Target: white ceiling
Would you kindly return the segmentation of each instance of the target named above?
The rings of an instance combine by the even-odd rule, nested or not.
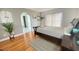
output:
[[[43,12],[55,9],[56,8],[29,8],[32,10],[38,12]]]

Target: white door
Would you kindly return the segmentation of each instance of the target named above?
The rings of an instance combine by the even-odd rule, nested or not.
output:
[[[26,13],[22,13],[21,17],[21,21],[23,30],[23,33],[27,33],[31,31],[31,19],[30,21],[31,18],[29,17],[31,16]]]

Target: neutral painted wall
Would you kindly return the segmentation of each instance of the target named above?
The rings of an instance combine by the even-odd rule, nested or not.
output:
[[[42,13],[42,16],[44,16],[48,14],[52,14],[62,12],[63,14],[62,22],[62,26],[65,26],[70,23],[73,19],[74,18],[76,17],[79,18],[79,9],[77,8],[59,8],[55,9],[45,12]],[[44,26],[45,19],[43,19],[41,23],[42,23],[42,26]]]
[[[19,34],[23,32],[21,22],[21,14],[24,12],[28,13],[31,17],[31,21],[33,18],[33,17],[39,15],[39,13],[34,11],[28,10],[30,9],[18,8],[0,8],[0,11],[7,11],[11,12],[13,17],[14,23],[14,32],[15,34]],[[4,32],[1,25],[0,26],[0,39],[7,37],[7,36],[6,32]]]

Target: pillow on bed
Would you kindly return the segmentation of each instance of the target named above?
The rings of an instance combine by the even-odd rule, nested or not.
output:
[[[70,23],[69,26],[68,24],[65,28],[64,26],[64,34],[66,34],[70,35],[70,33],[73,27]]]

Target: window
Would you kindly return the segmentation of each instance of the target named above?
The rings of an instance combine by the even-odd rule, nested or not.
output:
[[[52,26],[61,27],[62,17],[62,13],[55,13],[57,14],[53,14],[52,25]]]
[[[52,14],[48,15],[46,15],[45,18],[46,22],[45,20],[45,26],[51,26],[52,24]]]
[[[45,24],[46,26],[50,26],[61,27],[62,17],[62,13],[55,13],[57,14],[52,14],[46,15],[46,19]]]

